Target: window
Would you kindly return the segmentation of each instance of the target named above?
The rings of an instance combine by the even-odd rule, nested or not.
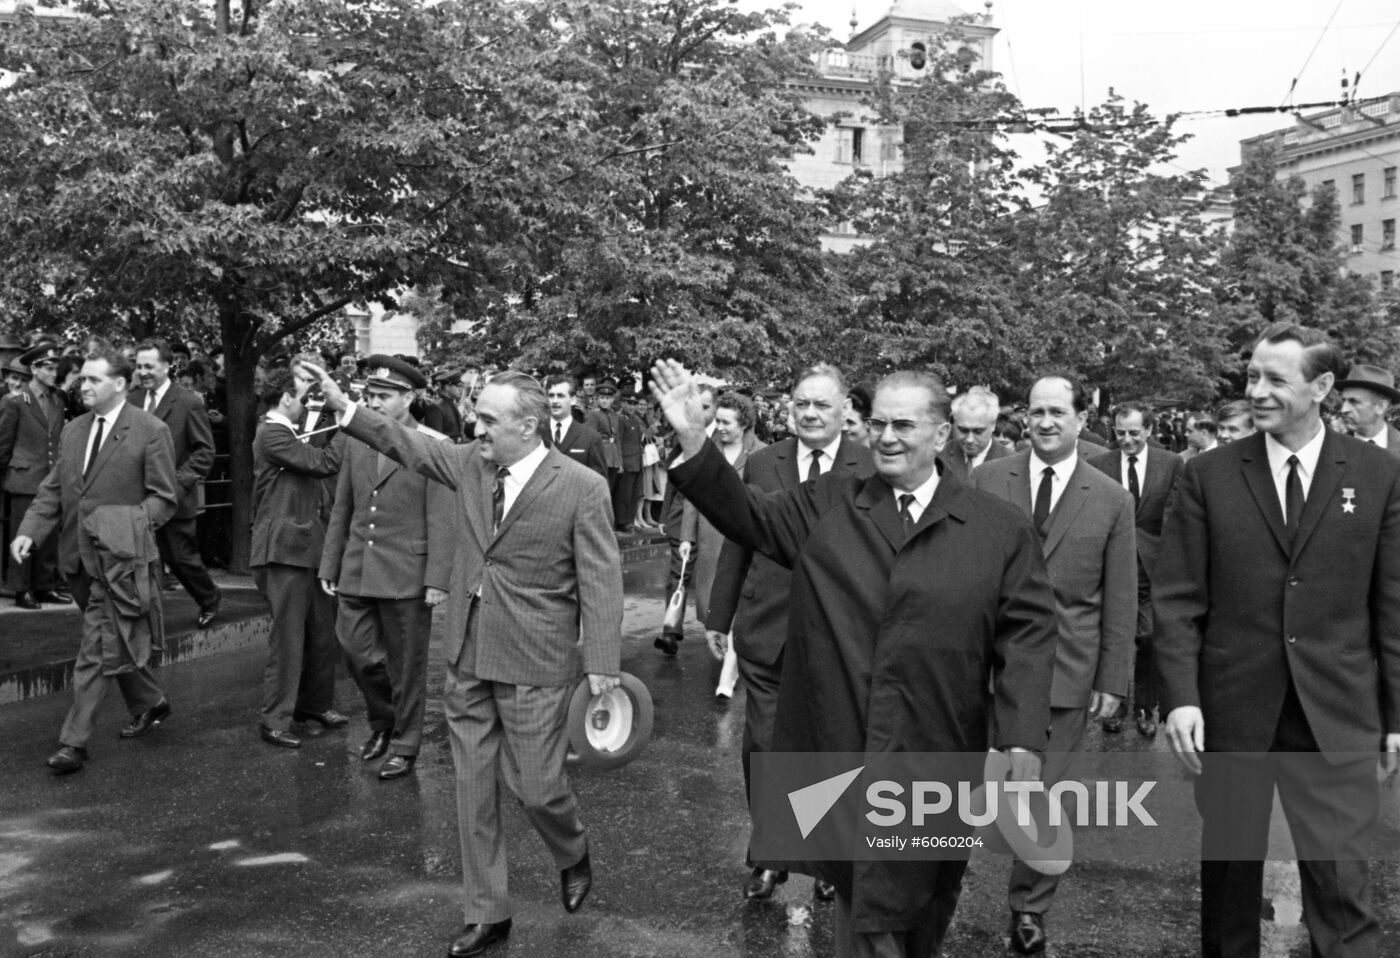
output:
[[[1335,180],[1328,179],[1321,182],[1321,187],[1326,190],[1335,192]]]
[[[1355,224],[1350,227],[1351,237],[1351,253],[1355,254],[1362,252],[1362,246],[1364,238],[1363,224]]]
[[[1393,250],[1395,247],[1396,233],[1396,219],[1387,219],[1382,222],[1382,241],[1381,248],[1384,250]]]
[[[864,136],[865,130],[861,128],[838,128],[838,151],[837,162],[861,165],[865,162],[864,155]]]
[[[1394,271],[1390,270],[1385,270],[1380,272],[1380,285],[1383,290],[1388,290],[1394,288]]]
[[[1365,191],[1365,175],[1364,174],[1356,174],[1352,176],[1352,205],[1364,203]]]
[[[1397,167],[1390,167],[1384,169],[1383,176],[1383,187],[1382,198],[1396,198],[1396,187]]]

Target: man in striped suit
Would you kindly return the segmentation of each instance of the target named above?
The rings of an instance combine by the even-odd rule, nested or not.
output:
[[[561,871],[561,897],[566,911],[577,911],[592,885],[589,847],[565,768],[567,709],[580,673],[586,673],[594,695],[618,686],[623,579],[605,479],[543,442],[540,427],[549,416],[545,391],[533,377],[511,371],[495,375],[477,398],[477,441],[460,447],[438,442],[351,402],[324,371],[307,366],[321,381],[328,409],[341,411],[344,431],[396,461],[455,490],[453,512],[444,518],[459,545],[447,602],[444,703],[457,779],[457,801],[465,890],[465,929],[450,945],[451,958],[468,958],[509,937],[511,918],[499,782],[509,785]]]

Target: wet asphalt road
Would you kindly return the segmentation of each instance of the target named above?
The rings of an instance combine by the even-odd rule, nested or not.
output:
[[[126,720],[115,690],[106,704],[88,768],[77,775],[54,779],[44,767],[69,699],[62,693],[0,708],[0,956],[231,956],[314,958],[325,956],[442,956],[460,925],[460,879],[451,764],[439,699],[430,697],[424,750],[413,777],[382,784],[356,754],[368,731],[354,686],[342,680],[337,703],[354,719],[347,730],[313,734],[299,752],[272,749],[257,740],[257,699],[264,653],[251,649],[167,666],[159,674],[175,709],[171,719],[145,740],[119,743],[116,732]],[[797,875],[768,903],[742,902],[747,823],[739,761],[743,695],[724,708],[711,698],[717,670],[693,621],[679,657],[667,660],[650,646],[663,607],[654,569],[629,577],[623,667],[646,681],[657,705],[654,739],[642,759],[615,772],[579,771],[574,778],[590,839],[596,882],[581,912],[567,916],[558,902],[558,877],[539,839],[516,810],[505,814],[515,913],[513,937],[492,956],[744,956],[831,956],[831,907],[812,900],[810,879]],[[1048,922],[1052,957],[1196,955],[1197,866],[1183,862],[1163,865],[1077,864],[1063,883]],[[975,858],[944,954],[951,956],[1006,956],[1005,859]],[[1266,955],[1305,956],[1295,867],[1271,863],[1265,881],[1278,915],[1265,926]],[[1384,954],[1400,954],[1400,882],[1393,864],[1378,869],[1377,897],[1387,929]],[[1166,748],[1128,731],[1112,741],[1113,748]],[[429,693],[440,692],[443,664],[433,661]],[[1094,729],[1088,748],[1102,747]]]

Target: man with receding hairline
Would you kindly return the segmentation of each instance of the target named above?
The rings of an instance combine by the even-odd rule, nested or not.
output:
[[[829,472],[790,488],[766,493],[745,485],[705,434],[704,416],[695,382],[680,364],[664,360],[653,367],[652,391],[675,430],[682,451],[669,476],[723,535],[793,570],[789,622],[772,744],[774,752],[986,751],[993,727],[996,746],[1008,751],[1014,779],[1036,778],[1049,722],[1049,683],[1056,633],[1054,603],[1033,529],[1012,507],[964,485],[939,465],[939,453],[950,432],[948,401],[941,379],[929,373],[895,373],[877,386],[869,421],[876,476]],[[807,862],[799,867],[835,884],[837,955],[895,955],[924,958],[937,952],[957,904],[967,860],[937,861]],[[928,637],[931,622],[938,622],[936,643]]]
[[[1000,411],[999,397],[985,386],[975,386],[952,399],[953,437],[943,451],[944,460],[964,479],[978,466],[987,461],[994,461],[1012,454],[1011,450],[993,441],[993,434]]]

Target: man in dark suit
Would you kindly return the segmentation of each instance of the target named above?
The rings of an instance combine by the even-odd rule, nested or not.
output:
[[[432,381],[439,394],[437,398],[426,405],[422,424],[445,435],[450,441],[456,443],[462,441],[464,424],[458,404],[463,388],[461,381],[463,370],[458,366],[448,366],[433,374]]]
[[[221,594],[204,566],[196,540],[199,482],[207,476],[214,462],[215,448],[210,424],[202,396],[170,380],[170,366],[173,356],[165,340],[151,340],[138,345],[136,353],[136,375],[141,387],[132,392],[130,402],[164,422],[169,430],[174,443],[180,495],[176,515],[157,532],[157,541],[163,561],[198,606],[197,627],[203,629],[213,623],[219,609]]]
[[[269,408],[254,437],[254,510],[250,561],[255,582],[269,603],[272,621],[268,663],[264,673],[260,734],[263,740],[278,747],[299,748],[302,740],[290,731],[292,721],[314,721],[329,729],[343,727],[349,720],[333,708],[337,646],[335,631],[335,601],[318,587],[316,574],[324,543],[327,514],[323,480],[338,474],[344,440],[322,446],[311,445],[300,438],[295,424],[305,412],[302,400],[313,380],[300,380],[287,367],[270,371],[260,398]]]
[[[44,343],[27,350],[19,359],[31,372],[30,382],[19,392],[0,399],[0,498],[8,519],[7,538],[16,536],[24,514],[37,493],[40,484],[56,462],[65,421],[65,402],[54,386],[60,352],[54,344]],[[15,592],[15,605],[24,609],[39,609],[44,601],[66,605],[72,599],[63,589],[58,560],[58,537],[53,534],[37,545],[30,560],[8,563],[7,584]]]
[[[123,739],[143,736],[170,714],[170,707],[148,666],[150,650],[160,640],[161,601],[156,562],[137,570],[133,587],[144,595],[150,628],[125,631],[117,619],[128,617],[116,607],[103,571],[103,551],[92,530],[103,507],[127,507],[141,513],[142,531],[154,558],[154,530],[170,518],[177,506],[177,484],[172,440],[165,424],[125,401],[133,368],[118,350],[108,348],[92,354],[81,368],[81,394],[89,412],[68,423],[63,432],[58,460],[45,478],[11,545],[11,555],[21,563],[57,526],[61,569],[84,616],[83,633],[73,673],[73,701],[60,735],[61,747],[47,762],[58,775],[77,771],[84,766],[97,711],[113,678],[121,691],[133,721],[120,732]]]
[[[953,437],[943,451],[943,459],[960,479],[966,479],[972,470],[986,461],[993,461],[1011,455],[1013,450],[993,441],[993,435],[1000,411],[1000,399],[986,387],[975,386],[952,400]]]
[[[607,480],[608,471],[601,438],[592,428],[577,420],[575,416],[575,397],[573,381],[567,377],[558,376],[546,380],[546,388],[549,411],[548,433],[551,445],[577,462],[591,469]]]
[[[501,783],[516,794],[561,871],[561,899],[567,912],[578,910],[592,885],[589,846],[565,768],[567,709],[582,671],[595,695],[618,687],[623,575],[605,480],[540,441],[548,410],[544,389],[531,377],[509,370],[492,377],[477,399],[478,440],[460,447],[435,441],[371,411],[351,405],[324,373],[321,380],[329,408],[347,410],[341,421],[347,433],[453,490],[451,509],[436,518],[450,529],[456,552],[445,633],[447,670],[443,696],[457,778],[458,815],[464,875],[466,928],[450,945],[451,958],[467,958],[508,937],[512,923],[501,812]]]
[[[1094,457],[1089,462],[1129,491],[1135,503],[1138,589],[1133,682],[1133,708],[1137,730],[1145,737],[1154,738],[1157,731],[1158,684],[1151,643],[1153,627],[1151,585],[1156,573],[1163,521],[1178,482],[1184,464],[1179,456],[1148,443],[1156,423],[1150,407],[1140,402],[1124,402],[1114,409],[1114,432],[1119,448]],[[1126,699],[1118,712],[1104,723],[1105,731],[1117,733],[1121,728],[1121,720],[1127,709]]]
[[[747,793],[750,781],[752,754],[770,750],[789,618],[791,575],[789,569],[728,539],[721,548],[705,626],[712,649],[722,656],[732,631],[740,678],[746,693],[746,720],[741,757]],[[823,364],[803,370],[793,387],[794,405],[800,404],[796,421],[798,436],[759,450],[748,461],[743,472],[744,482],[767,491],[796,489],[811,473],[814,460],[817,474],[848,472],[864,479],[875,473],[870,450],[842,436],[845,385],[838,367]],[[744,889],[745,899],[769,899],[776,885],[787,880],[787,871],[751,861],[752,874]],[[818,884],[819,897],[830,897],[827,887]]]
[[[939,453],[950,431],[947,393],[939,376],[921,372],[894,373],[877,386],[870,419],[876,475],[864,480],[851,473],[827,474],[792,489],[766,493],[747,487],[705,435],[704,416],[693,379],[679,364],[666,360],[653,367],[653,392],[677,433],[683,460],[670,469],[671,478],[724,535],[793,569],[789,623],[773,738],[774,752],[984,752],[990,743],[1008,752],[1015,780],[1036,779],[1050,721],[1050,679],[1057,635],[1055,606],[1035,532],[1024,516],[994,497],[969,488],[939,466]],[[966,859],[938,861],[822,861],[801,865],[835,884],[837,954],[927,956],[937,953],[959,897]]]
[[[1031,449],[977,467],[969,478],[971,486],[992,494],[1020,510],[1038,529],[1055,598],[1060,631],[1053,669],[1050,733],[1043,779],[1049,786],[1069,774],[1071,754],[1079,750],[1088,717],[1111,718],[1127,694],[1132,675],[1133,637],[1137,611],[1137,560],[1132,496],[1079,455],[1079,440],[1088,415],[1088,396],[1081,383],[1065,375],[1047,375],[1032,385],[1027,414]],[[1060,876],[1046,875],[1017,859],[1013,862],[1008,887],[1012,949],[1020,954],[1038,953],[1047,946],[1043,915],[1050,909]]]
[[[426,701],[426,673],[433,607],[445,599],[445,592],[427,581],[429,564],[457,548],[448,524],[441,520],[450,503],[446,490],[360,441],[348,444],[339,474],[318,573],[326,593],[339,596],[336,634],[348,657],[352,675],[364,697],[371,731],[359,754],[364,762],[388,756],[377,773],[384,782],[404,777],[413,770],[420,748]],[[366,360],[367,379],[363,391],[365,406],[436,441],[446,441],[443,435],[415,423],[409,412],[413,392],[427,383],[415,366],[391,356],[375,354]]]
[[[1349,433],[1357,438],[1386,450],[1395,456],[1400,457],[1400,431],[1388,424],[1386,418],[1393,404],[1400,400],[1400,391],[1394,387],[1394,376],[1390,371],[1374,365],[1360,364],[1352,367],[1344,380],[1338,382],[1335,387],[1342,400],[1341,416]]]
[[[1201,908],[1202,952],[1206,957],[1259,955],[1261,882],[1275,786],[1288,819],[1298,854],[1304,915],[1315,956],[1378,956],[1381,935],[1371,900],[1369,836],[1378,816],[1377,752],[1393,771],[1400,735],[1400,463],[1396,457],[1325,428],[1320,409],[1345,368],[1340,351],[1318,330],[1279,323],[1263,333],[1249,360],[1247,393],[1259,433],[1188,462],[1165,527],[1155,599],[1157,651],[1169,742],[1188,769],[1197,774],[1196,801],[1202,817]]]

